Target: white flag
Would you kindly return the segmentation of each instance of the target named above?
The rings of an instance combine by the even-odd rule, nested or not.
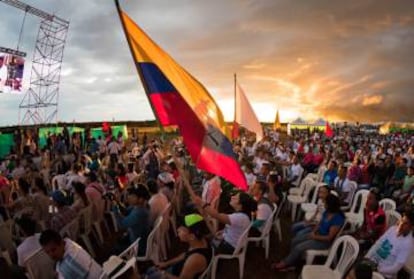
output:
[[[263,130],[261,125],[245,94],[242,88],[237,84],[236,90],[235,111],[235,121],[241,126],[252,132],[256,133],[256,138],[258,142],[263,138]]]

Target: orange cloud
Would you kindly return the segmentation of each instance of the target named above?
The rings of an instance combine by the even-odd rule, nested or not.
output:
[[[364,96],[363,100],[362,102],[363,106],[369,106],[381,104],[383,100],[383,97],[379,95],[375,95],[371,96]]]

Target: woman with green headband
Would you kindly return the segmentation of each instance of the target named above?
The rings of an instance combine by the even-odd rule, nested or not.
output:
[[[162,279],[169,278],[190,279],[197,278],[207,269],[212,257],[212,251],[205,237],[209,234],[209,232],[207,225],[201,215],[196,214],[185,215],[184,224],[177,229],[179,238],[183,243],[188,243],[189,247],[187,251],[168,261],[159,263],[158,268],[150,268],[147,272],[147,279]]]

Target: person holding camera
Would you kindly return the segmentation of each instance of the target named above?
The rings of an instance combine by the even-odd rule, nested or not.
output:
[[[128,207],[125,211],[125,214],[121,213],[119,203],[116,199],[113,201],[114,205],[113,210],[115,212],[117,221],[119,227],[127,231],[127,236],[119,240],[116,250],[119,252],[123,251],[137,239],[142,238],[139,242],[139,255],[145,255],[147,237],[150,231],[150,214],[147,206],[147,202],[149,198],[149,193],[146,187],[142,184],[138,184],[137,187],[132,187],[127,189],[127,199]]]
[[[143,160],[145,168],[147,172],[147,178],[152,179],[156,180],[160,171],[160,163],[163,157],[163,155],[158,145],[154,140],[149,146],[148,150],[147,150],[143,156]]]

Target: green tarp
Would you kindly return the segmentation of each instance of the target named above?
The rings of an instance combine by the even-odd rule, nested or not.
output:
[[[6,156],[10,153],[10,149],[14,146],[14,143],[13,134],[0,134],[0,158],[4,158]]]
[[[47,143],[47,137],[50,131],[50,134],[57,134],[62,133],[63,129],[63,127],[49,127],[47,128],[40,128],[39,131],[39,144],[40,148],[43,148]],[[121,125],[117,126],[112,126],[112,135],[117,136],[119,132],[123,132],[123,137],[125,140],[128,138],[127,127],[126,125]],[[97,127],[99,128],[91,128],[91,135],[96,139],[100,136],[104,137],[104,134],[101,127]],[[81,132],[82,133],[82,137],[84,137],[84,133],[85,129],[84,128],[76,127],[68,127],[68,128],[70,135],[71,135],[76,132],[77,133]]]
[[[126,125],[121,125],[119,126],[112,126],[112,135],[116,137],[120,131],[121,133],[122,131],[123,137],[124,141],[125,140],[128,138],[127,127]],[[92,128],[91,131],[91,136],[96,139],[100,136],[103,138],[104,136],[104,134],[101,127],[99,128]]]
[[[4,158],[6,156],[10,153],[10,148],[14,146],[13,134],[0,134],[0,158]],[[49,127],[45,128],[39,128],[39,148],[43,148],[47,143],[47,138],[49,134],[57,134],[62,133],[64,127]],[[127,126],[125,125],[120,125],[116,126],[112,126],[112,135],[117,136],[119,132],[122,132],[124,140],[128,139]],[[96,140],[100,136],[105,137],[101,127],[97,128],[91,128],[91,134]],[[80,127],[73,127],[67,127],[71,136],[74,132],[78,132],[82,133],[82,137],[84,137],[84,133],[85,129]]]

